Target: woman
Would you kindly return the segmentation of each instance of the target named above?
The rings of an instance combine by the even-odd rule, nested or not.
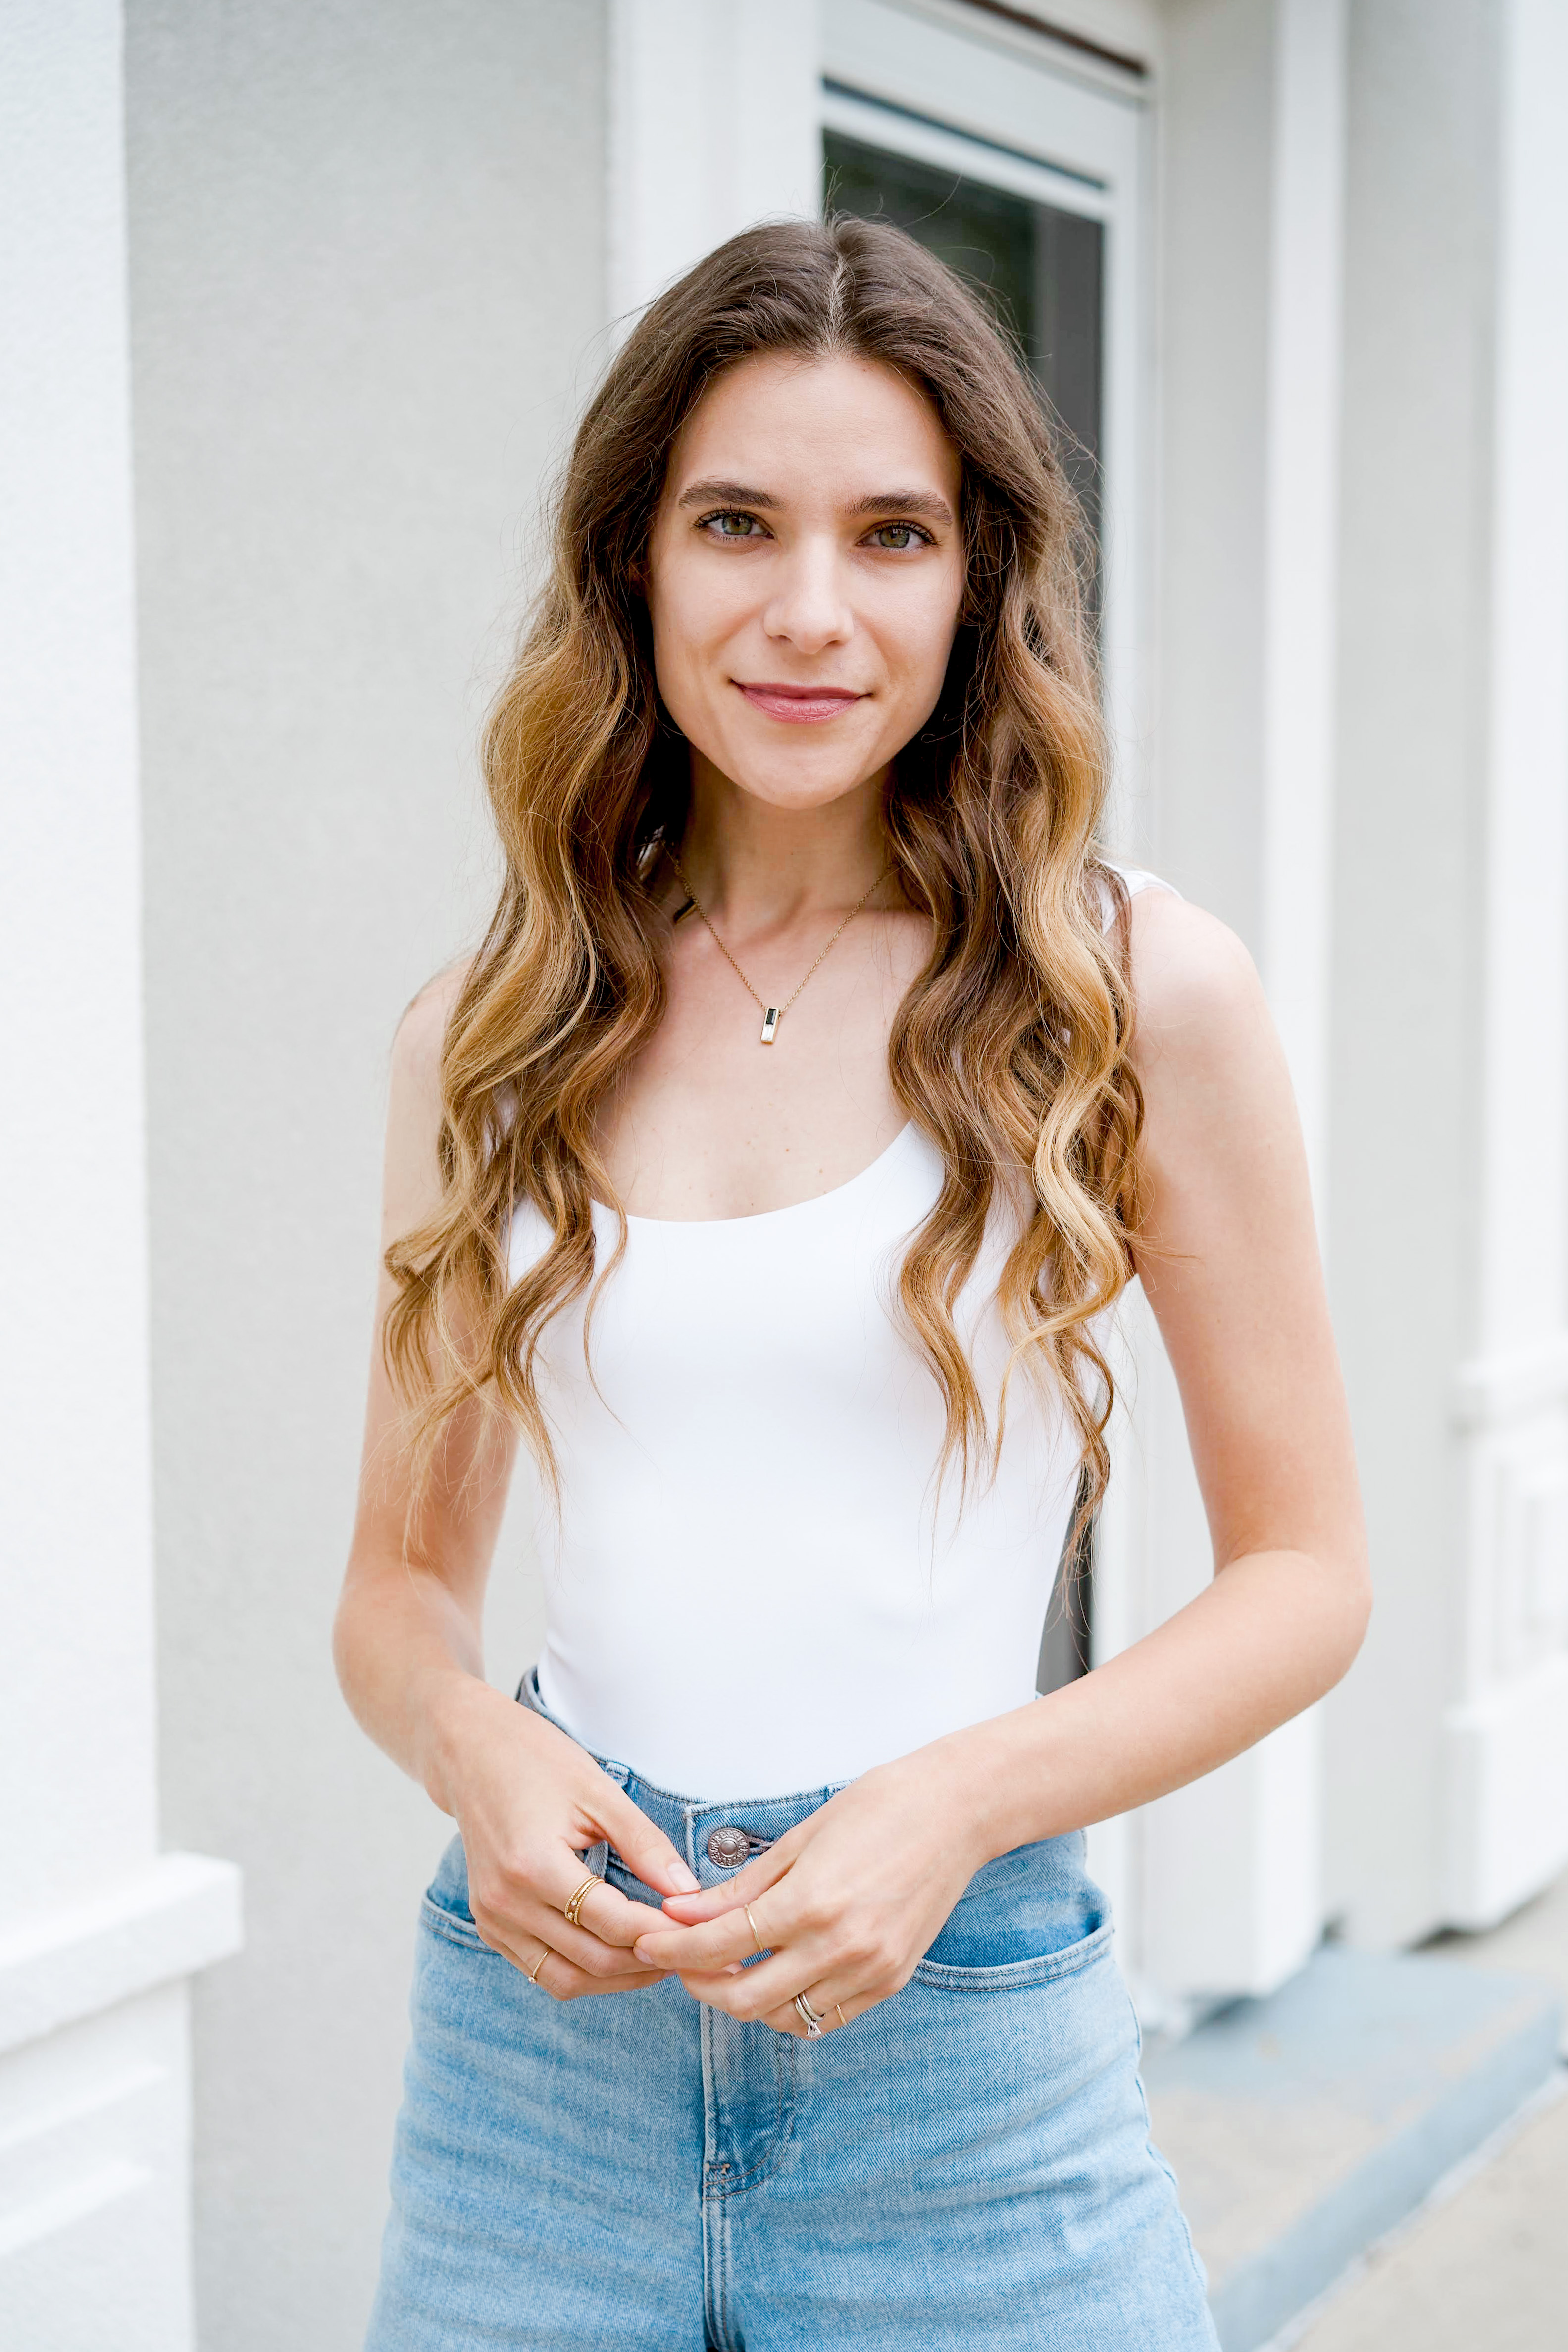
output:
[[[1107,768],[1080,602],[1076,513],[1027,373],[957,279],[890,227],[844,220],[748,232],[656,301],[616,359],[577,436],[561,499],[554,577],[489,732],[486,770],[507,863],[500,904],[477,958],[425,992],[398,1033],[386,1162],[386,1267],[360,1513],[338,1627],[340,1672],[359,1720],[459,1826],[426,1904],[374,2352],[518,2347],[1188,2347],[1215,2342],[1171,2176],[1150,2149],[1131,2017],[1081,1830],[1208,1771],[1322,1694],[1350,1664],[1368,1610],[1354,1475],[1289,1085],[1251,966],[1219,924],[1097,856]],[[1218,1569],[1204,1596],[1115,1661],[1037,1701],[1033,1668],[1058,1559],[1106,1481],[1104,1313],[1136,1271],[1178,1374]],[[532,1486],[548,1578],[549,1636],[514,1705],[481,1678],[481,1595],[514,1459]]]

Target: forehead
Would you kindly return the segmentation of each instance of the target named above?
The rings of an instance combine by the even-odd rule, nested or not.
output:
[[[929,486],[956,502],[963,471],[960,457],[925,393],[889,366],[845,354],[809,358],[791,352],[752,355],[728,370],[710,387],[684,424],[672,449],[666,484],[666,497],[678,497],[684,483],[703,476],[762,482],[784,496],[837,490],[848,497],[889,485]]]

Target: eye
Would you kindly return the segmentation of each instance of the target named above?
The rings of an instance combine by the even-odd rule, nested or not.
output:
[[[719,539],[739,541],[769,535],[758,518],[742,510],[717,510],[700,518],[697,527],[702,532]]]
[[[904,522],[892,522],[877,527],[867,535],[867,542],[886,551],[906,551],[918,546],[933,544],[931,535],[915,524]]]

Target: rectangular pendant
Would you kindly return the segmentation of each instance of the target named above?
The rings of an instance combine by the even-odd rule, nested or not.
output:
[[[761,1033],[761,1042],[766,1043],[773,1042],[780,1016],[779,1009],[768,1006],[765,1010],[765,1015]]]

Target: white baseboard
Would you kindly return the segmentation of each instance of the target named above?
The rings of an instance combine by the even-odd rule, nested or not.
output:
[[[145,1871],[89,1901],[25,1920],[0,1934],[0,2052],[15,2048],[170,1980],[188,1976],[238,1949],[241,1941],[240,1873],[234,1864],[193,1854],[162,1855]]]
[[[0,2344],[17,2352],[194,2352],[190,2209],[190,2122],[188,1985],[182,1978],[121,2001],[0,2055]]]

